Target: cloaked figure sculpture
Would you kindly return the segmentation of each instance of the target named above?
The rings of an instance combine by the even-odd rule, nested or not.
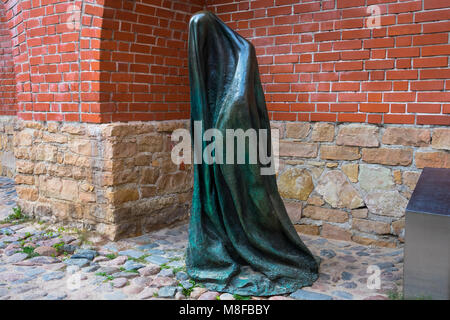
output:
[[[319,262],[302,242],[291,223],[277,188],[275,175],[261,175],[262,163],[254,164],[194,163],[194,184],[189,231],[189,241],[186,259],[187,273],[192,279],[205,285],[207,289],[243,295],[268,296],[292,292],[304,286],[309,286],[317,279]],[[191,101],[191,132],[195,122],[201,121],[204,130],[212,128],[220,130],[225,138],[227,129],[266,129],[270,132],[270,125],[258,69],[255,50],[251,43],[232,30],[213,14],[202,10],[191,18],[189,28],[189,70]],[[267,150],[271,150],[270,137]],[[202,141],[202,149],[207,144]]]

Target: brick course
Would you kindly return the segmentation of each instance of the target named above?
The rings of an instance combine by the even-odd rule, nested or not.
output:
[[[11,50],[15,68],[15,78],[17,86],[17,110],[19,118],[26,120],[47,121],[72,121],[100,123],[118,121],[185,119],[189,117],[189,90],[187,72],[187,40],[188,22],[191,15],[202,8],[199,1],[127,0],[51,0],[41,1],[19,0],[2,0],[0,8],[0,56],[11,54],[2,49]],[[0,69],[1,79],[10,74]],[[0,65],[13,66],[9,59]],[[4,34],[9,28],[10,40]],[[9,108],[0,100],[2,109]]]
[[[450,125],[448,56],[450,49],[448,36],[450,9],[431,0],[419,1],[334,1],[220,0],[216,1],[158,0],[65,0],[29,1],[2,0],[0,42],[6,65],[11,68],[11,54],[15,65],[17,109],[20,119],[33,120],[97,122],[185,119],[189,117],[189,92],[187,72],[187,27],[190,16],[205,7],[219,15],[228,25],[247,38],[255,45],[271,120],[427,124]],[[9,86],[1,96],[11,99],[11,71],[0,72]],[[14,111],[11,102],[2,102],[3,114]],[[380,26],[370,27],[378,20],[370,13],[380,11]],[[81,17],[79,25],[72,23],[77,17]],[[8,28],[11,39],[4,35]]]
[[[15,84],[14,62],[13,60],[11,38],[9,32],[9,28],[6,19],[5,9],[0,5],[0,115],[15,115],[16,111],[15,106],[16,89]]]
[[[272,120],[303,121],[322,121],[450,125],[450,116],[445,103],[449,101],[448,87],[443,84],[449,77],[448,70],[450,11],[447,5],[432,0],[418,1],[319,1],[255,0],[243,1],[221,0],[206,0],[207,8],[216,13],[231,27],[247,38],[255,45],[260,67],[261,75]],[[375,4],[380,11],[380,28],[369,28],[371,16],[368,8]]]

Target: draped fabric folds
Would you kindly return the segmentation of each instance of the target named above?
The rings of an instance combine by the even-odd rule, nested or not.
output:
[[[275,175],[261,175],[262,164],[208,164],[194,164],[194,185],[189,230],[189,242],[186,259],[187,272],[192,279],[203,284],[210,290],[245,295],[267,296],[288,293],[312,284],[318,277],[319,262],[302,242],[290,221],[277,188]],[[189,72],[191,96],[191,132],[194,127],[194,121],[202,121],[203,131],[212,128],[220,130],[225,138],[227,129],[265,129],[270,131],[270,125],[259,74],[255,50],[252,44],[231,29],[212,13],[202,11],[192,16],[189,27]],[[268,150],[271,150],[269,133]],[[203,149],[208,143],[202,142]]]

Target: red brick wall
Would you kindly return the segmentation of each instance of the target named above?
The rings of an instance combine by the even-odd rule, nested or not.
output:
[[[189,118],[189,88],[187,62],[188,21],[193,13],[202,9],[201,1],[176,0],[174,1],[148,0],[128,1],[106,0],[104,6],[104,12],[100,6],[85,5],[85,11],[104,18],[100,35],[101,41],[96,43],[100,48],[100,63],[95,62],[89,65],[86,61],[82,66],[82,78],[91,76],[89,72],[101,71],[99,87],[91,88],[90,92],[99,91],[101,95],[101,109],[105,121],[162,120]],[[88,59],[93,44],[92,39],[90,44],[82,42],[82,59]],[[99,30],[85,29],[87,35]],[[93,111],[92,108],[81,111]]]
[[[43,0],[39,1],[21,0],[2,0],[6,10],[6,17],[12,40],[12,48],[17,85],[16,95],[18,116],[23,119],[30,120],[55,120],[78,121],[80,118],[78,110],[79,100],[79,78],[78,33],[67,29],[69,17],[71,13],[67,11],[68,6],[82,3],[81,1],[59,0]]]
[[[3,7],[3,3],[0,1],[0,115],[13,115],[16,113],[15,104],[15,94],[16,90],[15,85],[15,81],[14,64],[12,54],[12,44],[6,17],[6,13]]]
[[[238,1],[228,0],[206,0],[208,10],[215,12],[231,27],[250,40],[256,47],[268,107],[273,120],[427,124],[450,125],[450,73],[448,57],[450,53],[449,35],[450,27],[450,2],[437,0],[409,1],[383,0],[339,0],[335,1],[265,0]],[[375,4],[380,11],[380,27],[371,29],[370,12],[367,8]]]
[[[273,0],[40,0],[1,0],[7,13],[3,17],[10,31],[14,64],[18,116],[23,119],[98,122],[177,119],[189,117],[189,92],[187,70],[187,24],[192,13],[201,9],[204,3],[232,27],[255,44],[270,113],[272,120],[427,124],[450,125],[450,71],[448,67],[450,18],[450,10],[446,1],[344,0],[329,1]],[[380,10],[380,28],[370,28],[370,5]],[[74,24],[72,18],[82,14],[79,25]],[[75,5],[81,11],[72,11]]]
[[[192,13],[202,8],[201,0],[1,0],[5,6],[7,23],[12,37],[12,49],[17,81],[17,108],[19,117],[26,120],[101,122],[139,120],[163,120],[189,117],[189,90],[187,72],[187,24]]]

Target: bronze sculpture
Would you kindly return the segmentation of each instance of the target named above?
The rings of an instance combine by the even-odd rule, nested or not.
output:
[[[187,272],[192,279],[205,284],[207,289],[244,295],[264,296],[288,293],[312,284],[318,277],[319,262],[302,242],[289,219],[284,205],[277,189],[275,175],[261,175],[260,170],[263,165],[259,164],[201,163],[194,164],[194,187],[189,232],[189,243],[186,260]],[[202,11],[192,16],[189,27],[189,72],[191,91],[191,132],[195,122],[201,121],[204,129],[214,128],[224,133],[228,129],[271,129],[259,75],[255,50],[252,44],[224,24],[220,19],[210,12]],[[268,150],[272,150],[269,139]]]

